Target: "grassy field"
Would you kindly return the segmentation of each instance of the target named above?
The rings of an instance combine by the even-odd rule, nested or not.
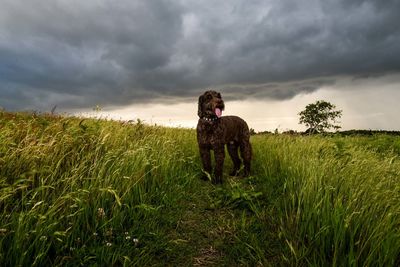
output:
[[[199,179],[201,169],[194,130],[147,126],[140,122],[130,123],[92,119],[0,112],[0,266],[88,266],[93,265],[112,266],[239,266],[398,266],[400,262],[400,137],[381,135],[366,137],[259,135],[252,137],[254,155],[252,176],[245,179],[225,176],[225,184],[216,186]],[[229,170],[231,163],[228,157],[224,169]]]

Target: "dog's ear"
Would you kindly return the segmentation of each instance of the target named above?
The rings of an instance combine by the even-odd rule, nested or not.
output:
[[[198,104],[198,115],[200,118],[203,117],[203,103],[205,98],[204,95],[202,95],[199,97]]]

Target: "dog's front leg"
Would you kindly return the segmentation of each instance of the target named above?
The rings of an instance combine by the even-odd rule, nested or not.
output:
[[[212,169],[211,163],[211,159],[210,148],[205,146],[200,146],[199,148],[202,162],[203,168],[203,172],[204,170],[205,174],[203,174],[201,178],[204,180],[208,180],[208,176],[206,175],[211,175]]]
[[[225,150],[224,145],[219,145],[215,147],[214,148],[214,152],[216,164],[215,167],[215,178],[214,183],[218,184],[223,182],[222,178],[223,174],[223,169],[225,154]]]

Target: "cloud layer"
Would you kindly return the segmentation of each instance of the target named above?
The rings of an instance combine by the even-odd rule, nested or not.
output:
[[[400,72],[400,30],[399,26],[400,2],[396,0],[379,1],[343,0],[312,0],[256,1],[238,0],[232,1],[160,0],[138,1],[61,1],[45,0],[37,1],[3,0],[0,12],[0,105],[8,109],[49,109],[56,104],[64,108],[92,107],[97,104],[117,106],[154,101],[183,101],[194,98],[206,87],[218,87],[229,99],[256,98],[288,99],[300,93],[312,92],[324,85],[333,84],[339,76],[361,77],[371,75],[381,75]]]

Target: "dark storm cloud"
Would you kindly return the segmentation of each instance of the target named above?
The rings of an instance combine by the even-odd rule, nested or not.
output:
[[[319,78],[317,79],[312,79],[300,81],[290,82],[282,82],[263,84],[237,84],[225,85],[220,87],[216,87],[217,90],[223,92],[224,98],[228,100],[246,99],[247,98],[257,100],[261,99],[270,98],[278,100],[282,100],[289,99],[299,94],[310,93],[318,89],[323,86],[328,85],[332,85],[335,83],[335,79],[323,78]]]
[[[9,109],[49,109],[56,104],[64,108],[91,107],[97,104],[106,105],[123,105],[136,102],[162,101],[167,98],[181,100],[196,96],[206,87],[218,88],[230,99],[255,98],[288,99],[298,94],[315,91],[322,86],[334,83],[336,77],[345,76],[362,77],[400,72],[400,30],[399,26],[400,1],[322,0],[250,1],[240,0],[230,1],[160,0],[138,1],[30,1],[2,0],[0,14],[0,105]]]

